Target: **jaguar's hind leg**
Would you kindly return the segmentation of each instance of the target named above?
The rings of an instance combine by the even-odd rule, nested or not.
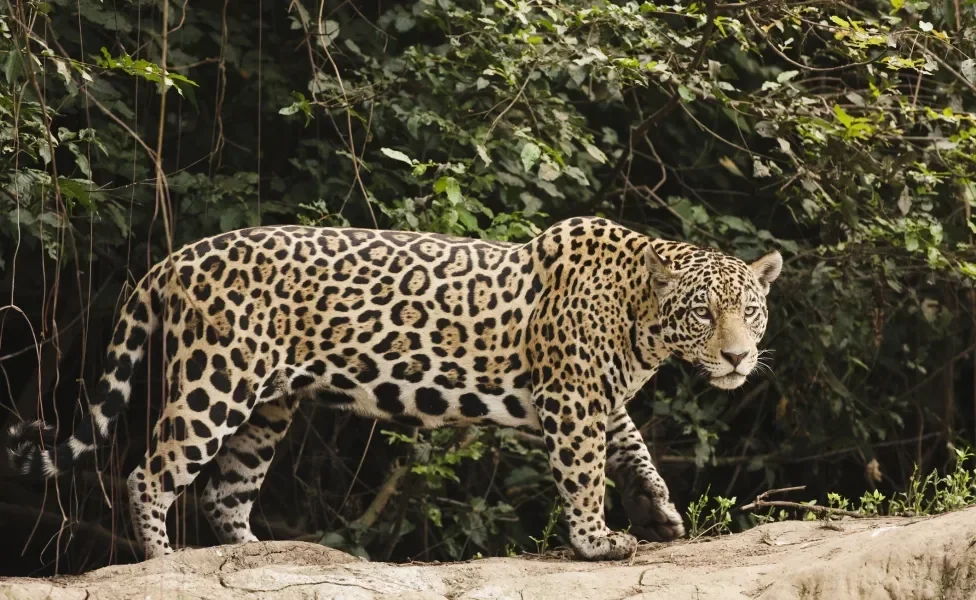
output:
[[[277,443],[285,436],[299,403],[299,398],[294,395],[288,395],[257,406],[246,423],[223,445],[213,463],[213,471],[203,497],[203,508],[211,525],[223,543],[237,543],[257,540],[251,530],[249,518],[260,488],[272,461]]]
[[[171,387],[170,400],[155,427],[146,459],[130,475],[128,481],[132,522],[137,537],[149,558],[173,552],[166,530],[166,519],[169,509],[181,491],[195,479],[202,467],[216,456],[224,440],[231,436],[250,416],[255,402],[254,390],[250,381],[244,378],[233,380],[225,369],[212,369],[205,365],[190,365],[190,378],[176,361],[171,368],[169,380],[178,382]]]

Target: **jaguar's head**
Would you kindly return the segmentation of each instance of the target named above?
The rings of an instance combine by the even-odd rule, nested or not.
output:
[[[771,283],[779,276],[782,266],[782,256],[774,250],[750,264],[714,250],[689,247],[666,261],[649,244],[643,258],[650,274],[649,282],[658,307],[658,323],[661,329],[655,337],[663,341],[668,351],[682,359],[702,367],[713,386],[723,389],[738,388],[761,362],[757,345],[765,333],[768,316],[766,299]]]

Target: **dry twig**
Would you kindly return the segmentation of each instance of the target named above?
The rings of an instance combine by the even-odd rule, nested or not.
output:
[[[863,514],[851,511],[813,504],[805,504],[796,502],[782,501],[771,501],[765,499],[770,495],[796,491],[805,490],[806,486],[795,486],[791,487],[768,490],[759,494],[755,501],[741,507],[741,510],[748,511],[765,508],[790,508],[812,512],[822,516],[836,515],[857,518],[868,518],[868,516]]]

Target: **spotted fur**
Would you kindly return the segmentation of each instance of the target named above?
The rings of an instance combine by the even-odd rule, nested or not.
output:
[[[52,447],[49,428],[39,422],[11,430],[9,458],[18,472],[50,478],[59,475],[105,440],[130,399],[133,366],[143,358],[150,332],[163,328],[168,400],[154,429],[147,456],[128,478],[133,524],[148,557],[171,553],[164,519],[176,497],[208,463],[214,470],[205,492],[204,511],[224,542],[254,541],[248,517],[272,458],[301,400],[315,393],[336,409],[425,428],[485,422],[533,429],[543,434],[555,482],[565,502],[572,544],[580,557],[617,560],[635,550],[635,536],[609,530],[603,515],[606,473],[620,483],[634,531],[646,539],[667,540],[684,535],[682,521],[625,406],[670,354],[702,366],[715,386],[728,389],[741,385],[757,364],[757,345],[767,325],[766,295],[782,264],[775,251],[750,265],[716,251],[649,238],[600,218],[578,218],[558,223],[524,246],[417,233],[289,226],[251,228],[191,243],[150,270],[126,303],[108,351],[106,367],[85,420],[68,441]]]

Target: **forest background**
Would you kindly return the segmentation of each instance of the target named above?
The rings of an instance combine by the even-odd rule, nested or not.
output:
[[[222,0],[1,0],[0,25],[0,426],[40,415],[72,430],[98,377],[115,315],[127,289],[170,249],[211,234],[261,223],[299,223],[421,230],[521,242],[564,216],[603,215],[647,234],[712,246],[749,260],[777,247],[786,265],[769,298],[770,325],[763,345],[775,351],[772,367],[732,393],[708,388],[685,364],[667,366],[636,398],[631,409],[682,511],[706,493],[738,507],[768,488],[806,485],[796,500],[887,496],[910,488],[913,474],[957,469],[960,451],[976,442],[976,253],[974,247],[976,192],[976,3],[972,0],[755,0],[725,3],[546,0]],[[537,439],[497,427],[421,432],[332,413],[313,404],[304,408],[277,455],[252,521],[260,538],[318,541],[380,560],[448,560],[538,550],[557,496]],[[161,395],[159,349],[146,369],[138,371],[132,407],[100,460],[45,488],[19,480],[0,466],[0,574],[70,573],[135,559],[123,478],[145,452],[149,408]],[[169,518],[178,544],[216,543],[190,489]],[[727,525],[734,530],[755,524],[756,516],[732,509]],[[613,525],[627,524],[614,489],[607,506]]]

